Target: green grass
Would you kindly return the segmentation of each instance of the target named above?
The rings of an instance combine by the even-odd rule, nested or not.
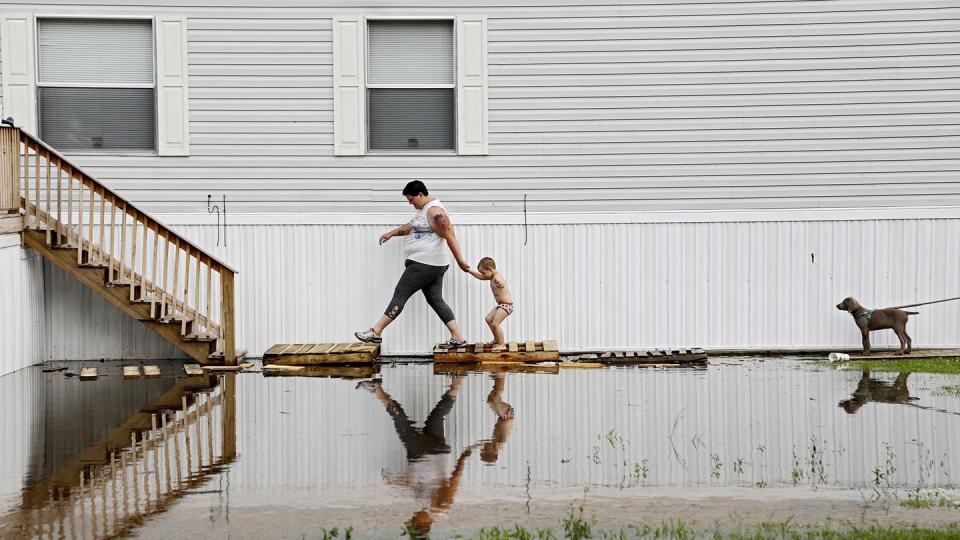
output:
[[[710,528],[696,528],[679,521],[666,521],[657,526],[642,524],[616,529],[602,529],[589,525],[584,529],[571,529],[565,522],[562,532],[551,529],[528,530],[519,525],[509,528],[490,527],[482,529],[474,538],[480,540],[576,540],[591,538],[610,540],[687,540],[701,539],[724,540],[765,540],[769,539],[790,540],[943,540],[960,538],[960,523],[941,527],[921,527],[874,524],[844,528],[815,527],[811,528],[795,526],[788,522],[767,523],[734,529]]]
[[[920,359],[872,360],[859,360],[847,362],[841,365],[842,369],[847,370],[878,372],[915,372],[945,374],[960,374],[960,358],[954,357],[936,357],[938,358]]]

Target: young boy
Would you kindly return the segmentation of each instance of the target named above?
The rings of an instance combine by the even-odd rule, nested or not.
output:
[[[497,305],[486,315],[485,320],[494,336],[494,340],[488,343],[502,346],[505,345],[504,337],[500,325],[506,317],[512,314],[514,309],[511,292],[507,285],[505,278],[497,271],[495,261],[489,257],[484,257],[479,262],[476,270],[471,268],[467,271],[478,279],[491,281],[491,290]]]

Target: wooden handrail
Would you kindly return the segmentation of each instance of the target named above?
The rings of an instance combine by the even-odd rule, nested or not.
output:
[[[78,179],[96,187],[96,189],[116,200],[126,202],[128,211],[138,214],[146,218],[151,224],[172,236],[179,238],[181,245],[188,245],[194,253],[202,254],[203,258],[212,261],[214,265],[237,274],[237,271],[221,260],[207,253],[201,248],[167,227],[155,218],[98,181],[92,176],[74,164],[68,159],[51,147],[22,128],[13,128],[2,124],[0,130],[12,130],[19,129],[21,142],[27,141],[68,165],[72,172]]]
[[[0,180],[17,195],[16,211],[24,210],[24,228],[47,232],[45,245],[77,251],[75,261],[78,266],[104,268],[107,286],[129,286],[129,302],[150,303],[150,316],[164,322],[176,319],[180,322],[180,337],[187,340],[215,339],[224,363],[235,364],[234,280],[235,270],[183,237],[99,182],[42,141],[20,129],[4,126],[0,130],[0,141],[4,146],[4,154],[14,154],[12,167],[5,160]],[[172,288],[168,289],[168,273],[172,273]],[[162,275],[157,276],[162,251]],[[66,224],[61,213],[65,205]],[[64,175],[67,183],[65,190],[62,183]],[[41,171],[41,164],[45,164],[45,175]],[[206,265],[206,277],[201,273]],[[115,218],[118,210],[122,219]]]

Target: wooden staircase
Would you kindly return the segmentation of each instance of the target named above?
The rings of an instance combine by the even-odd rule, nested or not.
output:
[[[234,282],[236,271],[159,222],[97,181],[40,140],[22,130],[4,125],[0,129],[0,211],[23,213],[23,242],[112,304],[144,324],[198,362],[236,364],[234,309]]]

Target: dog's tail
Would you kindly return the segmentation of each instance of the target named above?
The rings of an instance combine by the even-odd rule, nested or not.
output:
[[[913,315],[918,315],[919,313],[920,312],[909,311],[905,311],[905,312],[908,316]]]

